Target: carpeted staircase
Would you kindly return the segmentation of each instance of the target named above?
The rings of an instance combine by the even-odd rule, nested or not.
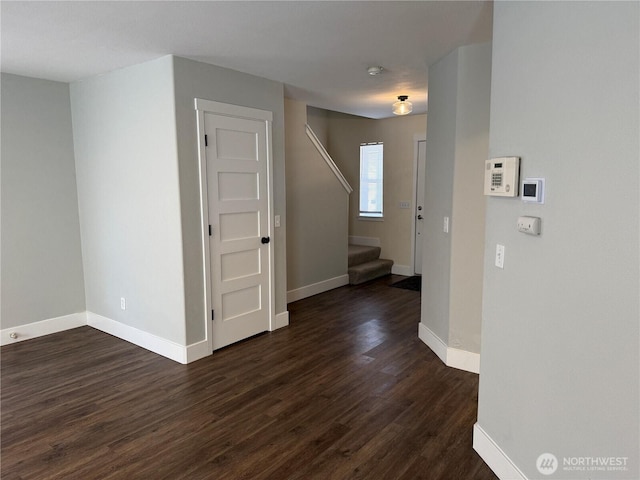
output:
[[[349,245],[348,250],[348,267],[349,283],[352,285],[357,285],[379,277],[391,274],[393,264],[393,260],[381,259],[379,258],[381,250],[380,247],[376,247],[356,245]]]

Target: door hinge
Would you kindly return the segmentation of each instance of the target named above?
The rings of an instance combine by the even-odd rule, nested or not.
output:
[[[211,225],[208,226],[209,236],[213,235],[212,234],[212,229]]]
[[[210,319],[214,320],[215,319],[214,310],[212,309],[211,313],[212,311],[212,318]]]
[[[205,143],[205,147],[208,146],[208,137],[205,133],[204,137]]]

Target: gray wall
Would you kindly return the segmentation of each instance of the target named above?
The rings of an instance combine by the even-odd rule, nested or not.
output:
[[[329,143],[329,119],[331,112],[323,109],[307,106],[307,122],[314,132],[317,137],[327,150]]]
[[[443,232],[443,217],[452,215],[457,111],[458,60],[459,49],[429,67],[429,122],[426,146],[426,168],[423,246],[423,266],[422,271],[424,283],[421,296],[421,322],[443,341],[447,344],[449,333],[450,269],[451,255],[451,235]],[[449,225],[454,228],[454,218]]]
[[[273,112],[273,193],[274,215],[281,215],[281,227],[273,230],[275,273],[275,301],[276,313],[286,312],[286,208],[284,144],[284,101],[283,84],[266,79],[215,66],[173,56],[175,79],[175,102],[177,133],[177,148],[179,163],[180,201],[184,265],[187,333],[188,344],[204,339],[205,322],[202,247],[203,236],[200,218],[199,173],[197,142],[196,113],[194,109],[194,98],[198,98],[265,110]]]
[[[484,258],[485,214],[485,199],[483,193],[484,168],[489,146],[489,122],[491,79],[491,62],[492,48],[490,43],[460,47],[458,57],[458,86],[456,136],[452,212],[450,227],[451,247],[449,325],[448,346],[455,348],[480,353],[480,344]]]
[[[2,74],[1,79],[1,231],[1,329],[85,311],[85,302],[71,118],[68,84]]]
[[[483,180],[484,162],[488,155],[490,82],[491,76],[491,44],[482,44],[459,48],[429,68],[429,126],[426,146],[425,227],[423,250],[423,271],[422,310],[421,321],[449,347],[476,353],[480,353],[480,341],[483,273],[485,200],[483,194]],[[444,216],[450,217],[449,234],[443,231]]]
[[[286,99],[285,104],[286,130],[286,169],[287,191],[287,287],[289,291],[301,288],[347,274],[348,222],[349,195],[338,179],[306,135],[305,128],[307,121],[307,108],[305,103]]]
[[[127,68],[72,84],[71,95],[85,280],[87,310],[182,345],[186,343],[184,280],[175,116],[173,90],[173,62],[170,56],[158,60]],[[126,297],[127,310],[120,310],[120,297]]]
[[[515,155],[522,156],[522,175],[546,177],[546,202],[543,206],[525,205],[518,199],[489,198],[487,209],[482,346],[478,423],[529,478],[541,478],[534,465],[539,454],[550,451],[560,460],[571,456],[629,457],[629,472],[558,472],[550,478],[638,479],[640,475],[638,468],[639,382],[639,164],[640,4],[605,2],[497,2],[494,7],[494,24],[490,156]],[[533,238],[515,231],[516,217],[525,214],[542,217],[542,236]],[[496,242],[506,245],[504,270],[492,266]]]

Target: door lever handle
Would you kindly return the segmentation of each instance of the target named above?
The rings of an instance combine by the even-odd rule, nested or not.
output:
[[[261,239],[261,243],[263,244],[267,244],[270,243],[270,237],[262,237]]]
[[[422,215],[418,215],[417,218],[418,220],[422,220],[423,218],[423,216]]]

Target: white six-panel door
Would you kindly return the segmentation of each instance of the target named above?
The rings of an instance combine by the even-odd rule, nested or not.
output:
[[[204,121],[205,147],[208,222],[210,226],[209,251],[210,298],[212,311],[212,348],[217,349],[270,329],[270,316],[271,280],[270,267],[269,176],[268,168],[270,143],[268,122],[263,119],[242,118],[213,112],[205,111],[200,118]]]

